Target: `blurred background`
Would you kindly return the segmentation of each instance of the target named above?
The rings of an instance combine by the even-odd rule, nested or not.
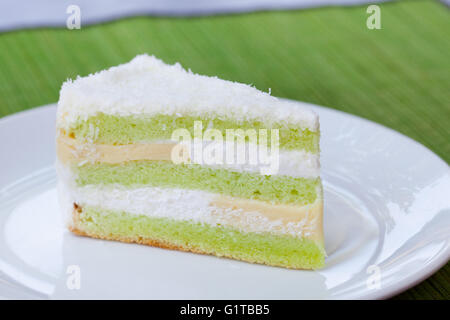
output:
[[[425,145],[449,163],[450,160],[450,1],[424,0],[381,1],[347,0],[242,0],[193,1],[171,0],[128,1],[0,0],[0,117],[57,101],[60,87],[65,79],[87,74],[128,61],[139,53],[153,54],[169,63],[177,62],[197,73],[218,76],[225,79],[251,84],[264,91],[271,91],[272,95],[314,103],[354,114],[382,124],[400,132]],[[403,299],[450,299],[450,265],[448,264],[428,280],[396,297]]]

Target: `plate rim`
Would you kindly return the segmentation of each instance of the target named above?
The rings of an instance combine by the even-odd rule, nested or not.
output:
[[[427,266],[412,273],[398,281],[392,281],[386,286],[372,292],[367,292],[356,297],[345,295],[336,298],[339,299],[356,299],[360,300],[387,299],[399,294],[417,285],[433,275],[446,265],[450,260],[450,246],[448,243],[446,248],[442,250],[440,254],[433,258]],[[304,106],[313,110],[321,109],[327,112],[336,113],[342,116],[353,118],[354,120],[361,121],[388,131],[405,139],[410,143],[414,144],[433,155],[436,160],[440,161],[450,169],[449,164],[437,154],[419,142],[404,134],[384,125],[368,119],[343,111],[329,107],[317,105],[312,103],[283,98],[278,99],[289,101]],[[46,111],[57,107],[57,103],[55,102],[20,111],[4,116],[0,118],[0,126],[10,121],[15,121],[34,113]],[[0,278],[7,275],[0,271]]]

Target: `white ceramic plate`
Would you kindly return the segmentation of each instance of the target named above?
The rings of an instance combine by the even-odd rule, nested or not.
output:
[[[226,259],[130,244],[104,241],[74,236],[63,228],[59,214],[55,188],[56,175],[53,166],[55,156],[54,137],[55,105],[50,105],[0,119],[0,296],[7,298],[64,298],[207,299],[245,299],[386,298],[409,288],[432,274],[447,262],[450,256],[450,171],[446,163],[423,146],[396,132],[374,123],[348,114],[321,107],[311,106],[319,114],[321,122],[322,175],[325,189],[325,227],[327,258],[325,268],[319,271],[300,271],[250,264]]]

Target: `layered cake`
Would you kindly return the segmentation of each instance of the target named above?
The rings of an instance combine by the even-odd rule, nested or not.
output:
[[[65,82],[60,92],[57,115],[57,162],[60,200],[70,230],[77,235],[142,244],[231,258],[250,262],[297,269],[316,269],[323,266],[325,256],[322,223],[323,202],[319,168],[319,121],[314,113],[292,102],[278,99],[247,85],[195,74],[177,64],[168,65],[152,56],[140,55],[128,63],[94,74]]]

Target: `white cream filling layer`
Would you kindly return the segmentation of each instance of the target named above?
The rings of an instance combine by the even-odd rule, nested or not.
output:
[[[73,188],[66,188],[65,201],[69,201],[71,204],[75,203],[81,207],[88,206],[114,211],[122,211],[130,214],[204,223],[214,226],[227,226],[235,228],[243,232],[268,232],[276,234],[285,234],[297,237],[315,237],[321,227],[321,216],[313,209],[317,204],[311,205],[311,210],[303,212],[300,218],[290,220],[281,214],[279,219],[275,219],[265,216],[262,212],[243,210],[244,209],[218,207],[214,205],[218,195],[200,191],[177,189],[167,189],[152,187],[129,189],[118,186],[109,187],[88,186]]]
[[[100,145],[89,143],[79,143],[74,139],[59,137],[58,148],[59,157],[81,164],[88,162],[120,163],[127,161],[150,160],[164,160],[171,161],[177,164],[182,162],[217,168],[223,168],[238,172],[251,172],[266,175],[283,175],[307,178],[317,178],[320,174],[319,154],[314,154],[300,150],[280,150],[276,148],[268,149],[255,144],[247,143],[233,143],[232,148],[225,142],[194,140],[190,142],[181,142],[172,148],[170,144],[174,145],[177,141],[158,141],[147,146],[168,145],[170,148],[155,148],[147,150],[145,144],[121,145],[116,146]]]
[[[266,148],[256,144],[248,143],[237,143],[230,146],[225,142],[203,141],[195,140],[189,143],[181,143],[181,145],[186,145],[189,151],[188,158],[190,163],[217,168],[225,168],[229,170],[240,172],[256,172],[263,175],[286,175],[295,177],[316,178],[320,176],[320,169],[319,154],[314,154],[300,150],[301,151],[280,150],[277,148]]]

